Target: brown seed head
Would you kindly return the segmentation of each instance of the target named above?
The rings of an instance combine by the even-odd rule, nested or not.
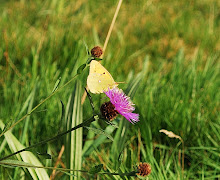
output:
[[[149,175],[151,172],[151,168],[150,164],[146,163],[139,163],[138,167],[137,168],[137,175],[144,177]]]
[[[98,58],[103,54],[103,51],[101,47],[97,46],[96,45],[93,49],[92,47],[91,54],[92,56]]]
[[[106,103],[102,104],[100,110],[104,118],[108,120],[113,120],[119,113],[115,110],[115,106],[109,101],[110,102],[104,102]]]

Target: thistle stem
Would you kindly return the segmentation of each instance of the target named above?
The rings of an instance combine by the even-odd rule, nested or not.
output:
[[[126,176],[136,176],[137,171],[136,173],[136,171],[131,171],[133,172],[121,173],[117,173],[103,172],[98,174],[106,174],[113,175]]]
[[[79,128],[82,127],[86,126],[92,122],[96,120],[95,119],[93,115],[92,117],[88,119],[80,124],[74,127],[69,130],[59,134],[53,137],[40,142],[25,148],[18,151],[2,158],[0,158],[0,161],[4,160],[8,158],[24,151],[26,151],[34,147],[44,144],[48,142],[53,141],[58,138],[66,134]]]

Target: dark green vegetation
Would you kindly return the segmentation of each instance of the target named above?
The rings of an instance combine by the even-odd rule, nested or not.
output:
[[[127,82],[118,86],[128,92],[132,92],[133,101],[136,105],[137,112],[141,115],[140,122],[135,125],[130,124],[119,116],[113,123],[119,123],[119,128],[108,127],[107,131],[114,139],[114,143],[102,135],[95,134],[87,129],[68,137],[75,139],[79,143],[83,141],[83,150],[73,142],[74,149],[79,153],[77,163],[82,159],[82,169],[88,170],[95,165],[103,164],[105,171],[129,172],[137,162],[149,162],[152,166],[152,172],[149,179],[215,179],[220,178],[220,150],[219,85],[220,27],[220,4],[218,0],[178,1],[174,0],[162,1],[143,1],[138,0],[134,1],[124,1],[121,8],[102,63],[110,71],[116,82]],[[5,124],[12,120],[16,121],[21,118],[44,99],[51,94],[57,80],[61,77],[60,87],[72,78],[76,73],[78,67],[86,61],[87,57],[83,39],[91,48],[96,45],[103,45],[118,1],[83,1],[71,2],[62,0],[44,1],[37,0],[32,2],[20,1],[0,2],[0,118]],[[53,136],[69,128],[67,122],[60,118],[62,113],[60,100],[64,103],[66,114],[72,110],[80,109],[79,116],[73,115],[72,121],[86,119],[92,116],[92,111],[87,98],[82,108],[79,104],[85,86],[88,69],[76,78],[81,83],[76,86],[75,80],[40,106],[36,111],[14,127],[12,132],[15,136],[25,147]],[[43,165],[53,167],[62,146],[65,142],[65,138],[61,138],[56,141],[33,149],[43,153],[47,152],[53,156],[53,160],[45,160],[44,156],[39,158]],[[20,176],[24,176],[22,168],[4,168],[0,166],[0,177],[6,177],[10,176],[14,179],[20,179]],[[172,139],[159,132],[160,129],[166,129],[182,137],[184,144],[184,176],[181,167],[181,159],[182,143],[177,139]],[[62,160],[67,168],[78,169],[79,165],[71,166],[70,162],[74,152],[70,145],[66,145]],[[0,157],[4,157],[12,152],[3,136],[0,139]],[[97,112],[102,102],[106,100],[104,95],[92,95]],[[107,124],[100,120],[90,125],[94,128],[106,129]],[[68,100],[74,90],[72,102],[78,102],[75,106],[68,104]],[[98,175],[102,178],[121,179],[117,176]],[[67,179],[69,176],[63,174],[60,178]],[[27,170],[24,175],[32,179]],[[82,174],[84,178],[89,178],[89,174]],[[118,158],[120,153],[123,155],[120,162]],[[133,84],[139,80],[140,84]],[[47,170],[49,175],[53,171]],[[134,83],[133,78],[137,78]]]

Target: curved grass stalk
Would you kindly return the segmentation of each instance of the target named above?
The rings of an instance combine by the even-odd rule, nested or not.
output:
[[[75,76],[62,86],[56,90],[41,102],[33,108],[30,112],[23,116],[23,117],[13,124],[7,129],[0,134],[0,138],[3,134],[4,136],[4,133],[11,129],[26,118],[30,115],[40,106],[50,98],[62,89],[72,82],[79,74],[76,74]]]
[[[101,57],[99,58],[102,58],[104,54],[108,44],[113,28],[117,17],[122,3],[123,1],[124,0],[119,0],[116,10],[111,23],[110,27],[108,31],[108,34],[107,34],[103,48],[103,53]],[[83,105],[86,98],[87,94],[85,91],[81,99],[81,105],[82,103]],[[86,90],[89,90],[88,87],[89,86],[86,86]]]

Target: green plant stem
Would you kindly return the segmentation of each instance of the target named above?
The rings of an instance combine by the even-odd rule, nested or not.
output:
[[[83,172],[85,173],[89,171],[84,170],[78,170],[63,168],[46,167],[42,166],[28,165],[23,165],[19,164],[19,165],[17,164],[9,163],[2,161],[4,162],[0,162],[0,165],[14,166],[18,167],[29,168],[40,168],[53,170],[57,170],[62,172],[63,171],[76,171]]]
[[[95,121],[95,119],[93,115],[92,117],[80,124],[74,127],[69,130],[59,134],[53,137],[40,142],[25,148],[18,151],[2,158],[1,157],[0,161],[4,160],[8,158],[24,151],[26,151],[32,148],[46,143],[50,141],[52,141],[68,133],[81,127],[87,126],[89,124],[94,121]]]
[[[51,94],[41,102],[33,108],[30,112],[25,115],[20,119],[12,125],[5,131],[3,131],[0,135],[0,137],[6,132],[11,129],[16,125],[26,118],[26,117],[30,115],[40,106],[46,101],[50,98],[55,94],[61,90],[63,88],[72,82],[79,74],[77,74],[65,84]]]
[[[63,168],[46,167],[42,166],[28,165],[15,164],[6,162],[2,161],[4,162],[0,162],[0,165],[14,166],[18,167],[31,168],[41,168],[46,169],[57,170],[62,172],[67,171],[77,171],[85,173],[90,173],[86,170],[78,170]],[[136,176],[136,173],[138,172],[133,171],[132,172],[124,173],[114,173],[106,172],[102,172],[96,173],[101,175],[104,174],[112,175],[125,176]]]
[[[98,173],[101,174],[105,174],[114,175],[127,176],[136,176],[137,171],[136,173],[136,171],[131,171],[133,172],[123,173],[116,173],[104,172]]]

